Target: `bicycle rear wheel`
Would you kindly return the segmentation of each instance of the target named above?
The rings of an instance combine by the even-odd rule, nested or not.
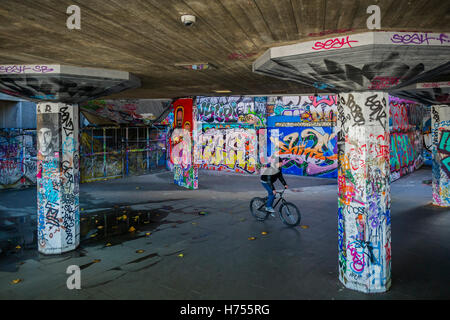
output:
[[[250,210],[252,214],[256,219],[260,221],[264,221],[267,218],[268,214],[265,210],[265,202],[263,198],[256,197],[251,200],[250,205]]]
[[[296,226],[300,223],[301,219],[301,215],[299,210],[295,204],[288,202],[284,202],[281,206],[279,210],[279,216],[283,223],[290,226]]]

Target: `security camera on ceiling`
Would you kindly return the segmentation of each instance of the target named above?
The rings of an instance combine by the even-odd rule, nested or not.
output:
[[[190,26],[194,24],[196,21],[196,17],[192,15],[182,15],[181,18],[182,23],[186,26]]]

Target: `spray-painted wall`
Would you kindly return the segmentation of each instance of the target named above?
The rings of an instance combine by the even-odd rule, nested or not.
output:
[[[190,189],[198,189],[198,166],[195,162],[193,149],[194,141],[193,134],[196,130],[196,114],[193,105],[193,99],[189,98],[175,100],[172,105],[173,119],[172,127],[169,137],[169,144],[170,166],[172,167],[174,174],[174,184]]]
[[[432,106],[432,143],[433,163],[432,167],[433,193],[433,203],[439,206],[446,207],[450,207],[450,107],[445,105],[441,106]]]
[[[266,109],[266,97],[233,96],[231,97],[196,97],[197,124],[195,157],[201,168],[211,170],[252,174],[258,172],[257,163],[266,160],[266,133],[265,129],[266,119],[265,113]]]
[[[424,106],[390,96],[389,100],[390,124],[390,153],[391,181],[395,181],[401,177],[418,169],[424,164],[423,151],[423,120],[427,111]]]
[[[0,131],[0,189],[19,188],[27,187],[36,184],[36,130],[27,130],[11,129]]]
[[[268,150],[275,150],[274,146],[278,146],[283,163],[283,173],[299,175],[332,178],[337,178],[337,142],[335,128],[337,109],[336,96],[287,96],[283,97],[269,97],[267,109],[268,121]]]
[[[432,166],[432,135],[431,114],[431,106],[424,106],[425,110],[425,112],[423,120],[423,126],[422,130],[423,136],[423,154],[424,164],[430,166]]]

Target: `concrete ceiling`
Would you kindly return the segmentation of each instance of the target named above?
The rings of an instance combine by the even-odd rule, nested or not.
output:
[[[450,2],[438,0],[205,0],[112,0],[104,1],[82,0],[0,0],[0,64],[66,64],[75,66],[104,68],[129,72],[139,77],[142,83],[142,87],[118,93],[107,98],[170,98],[193,95],[217,95],[214,90],[230,89],[233,95],[242,94],[295,94],[312,93],[316,89],[303,84],[252,73],[252,63],[268,49],[272,47],[354,33],[367,32],[366,20],[370,16],[365,12],[369,5],[378,4],[381,9],[381,26],[383,30],[402,31],[443,32],[450,30]],[[71,5],[78,5],[81,9],[81,30],[69,30],[66,26],[66,8]],[[204,70],[190,70],[177,65],[182,63],[194,64],[209,63],[215,67]],[[198,21],[191,27],[184,27],[180,20],[181,14],[194,14]],[[450,80],[440,78],[429,81],[446,81]]]

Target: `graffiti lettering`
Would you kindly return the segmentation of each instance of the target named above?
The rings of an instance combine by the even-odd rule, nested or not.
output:
[[[318,41],[315,42],[313,47],[311,48],[314,50],[322,50],[339,49],[345,46],[346,45],[348,45],[348,47],[352,48],[351,43],[356,43],[359,41],[353,40],[349,40],[349,36],[340,38],[329,39],[324,42]]]
[[[1,66],[0,64],[0,74],[21,74],[29,72],[38,73],[46,73],[51,72],[55,69],[48,67],[50,66],[42,65],[31,65],[33,66],[27,65],[5,65]]]
[[[415,33],[411,34],[394,34],[391,39],[392,43],[411,44],[419,45],[424,44],[428,44],[426,45],[435,44],[434,41],[439,41],[439,44],[450,43],[449,36],[446,34],[442,33],[437,37],[430,36],[428,33]]]

